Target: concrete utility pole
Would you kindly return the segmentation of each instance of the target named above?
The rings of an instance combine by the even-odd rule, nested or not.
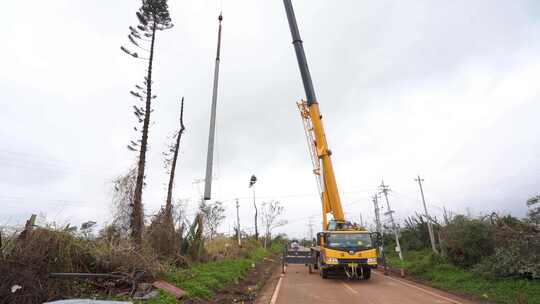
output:
[[[418,177],[414,180],[418,182],[420,189],[423,204],[428,227],[429,235],[432,248],[433,252],[437,253],[438,254],[435,243],[434,233],[430,216],[429,216],[424,196],[423,190],[422,183],[425,179],[421,179],[419,175],[418,176]]]
[[[236,203],[237,219],[237,236],[238,244],[241,248],[241,231],[240,227],[239,212],[239,201],[240,200],[236,199]]]
[[[382,237],[384,235],[380,218],[380,210],[378,202],[378,194],[375,194],[372,200],[374,204],[375,219],[376,225],[376,231],[381,234]],[[383,240],[380,245],[379,250],[382,260],[384,265],[386,265],[385,261],[384,252],[384,237]]]
[[[392,228],[394,232],[396,244],[396,252],[397,250],[399,255],[399,259],[403,261],[403,257],[401,248],[399,240],[399,236],[397,226],[395,223],[393,216],[394,211],[392,210],[391,210],[388,198],[388,193],[390,190],[389,186],[384,184],[384,181],[382,181],[380,188],[382,193],[384,194],[387,205],[388,211],[384,214],[389,215],[392,226]]]
[[[374,204],[375,222],[376,224],[376,231],[382,234],[382,227],[380,217],[380,209],[378,203],[378,196],[379,195],[375,194],[372,199],[372,200]]]
[[[313,242],[313,225],[312,220],[313,219],[309,218],[308,226],[309,228],[310,242]],[[314,244],[311,245],[314,246]]]
[[[218,34],[217,51],[215,65],[214,78],[211,111],[210,126],[209,130],[208,147],[207,154],[206,175],[205,179],[204,200],[211,200],[211,190],[213,174],[213,163],[214,143],[216,119],[217,98],[218,92],[219,70],[220,58],[222,23],[223,18],[221,12],[218,18],[219,22]]]

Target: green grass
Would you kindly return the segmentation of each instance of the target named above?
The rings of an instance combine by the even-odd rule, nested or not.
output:
[[[389,265],[393,267],[404,268],[412,276],[421,279],[434,287],[453,292],[472,296],[478,299],[494,303],[500,303],[519,304],[523,303],[532,304],[540,304],[540,282],[531,280],[519,279],[501,279],[493,280],[480,277],[465,269],[460,268],[449,263],[427,251],[423,252],[408,252],[404,253],[405,261],[401,262],[394,253],[386,257]]]
[[[189,298],[199,298],[210,299],[214,294],[214,292],[242,279],[252,266],[252,264],[260,261],[272,252],[278,252],[282,249],[280,245],[276,245],[268,250],[259,247],[250,252],[247,258],[230,259],[204,263],[195,264],[189,269],[183,269],[171,268],[166,275],[166,281],[184,290]],[[172,304],[177,303],[173,297],[160,291],[160,296],[144,303],[151,304]]]

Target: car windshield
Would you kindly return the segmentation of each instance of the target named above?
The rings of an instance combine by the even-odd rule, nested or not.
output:
[[[345,248],[349,249],[358,248],[368,248],[372,247],[372,243],[370,234],[364,233],[350,233],[344,234],[330,233],[327,237],[327,246],[331,248]]]

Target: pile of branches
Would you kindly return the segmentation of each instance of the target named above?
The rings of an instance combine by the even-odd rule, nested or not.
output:
[[[47,290],[43,286],[43,280],[37,276],[33,269],[24,263],[16,261],[2,259],[0,262],[0,304],[16,303],[27,304],[42,303],[48,299]]]
[[[0,260],[0,304],[9,303],[18,303],[23,304],[40,303],[73,295],[83,295],[103,286],[113,289],[115,281],[99,285],[85,284],[75,284],[70,280],[51,279],[49,275],[54,272],[69,273],[115,273],[129,275],[142,273],[141,279],[151,280],[159,275],[165,270],[152,250],[137,250],[128,242],[110,242],[100,239],[92,240],[76,235],[73,231],[66,229],[34,228],[25,230],[9,237],[9,241],[4,241],[1,251]]]

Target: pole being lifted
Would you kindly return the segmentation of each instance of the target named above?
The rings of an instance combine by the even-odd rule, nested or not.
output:
[[[213,175],[212,174],[215,131],[216,116],[217,98],[218,89],[219,71],[220,58],[221,38],[222,27],[221,23],[223,19],[221,12],[218,18],[219,22],[218,36],[217,49],[214,78],[211,111],[209,134],[207,155],[206,172],[205,179],[204,200],[211,200],[211,188]]]

